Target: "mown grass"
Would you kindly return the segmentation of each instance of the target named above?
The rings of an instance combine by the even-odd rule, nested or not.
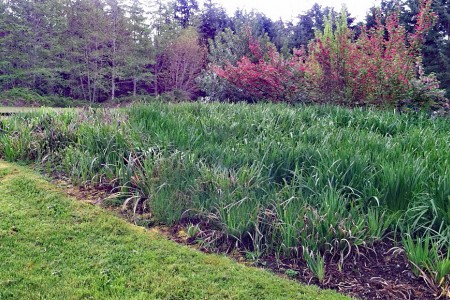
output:
[[[28,112],[34,110],[35,110],[35,108],[29,107],[4,107],[0,106],[0,113],[13,113],[24,112]]]
[[[231,240],[244,247],[256,257],[268,255],[304,259],[315,273],[323,274],[323,256],[347,253],[362,246],[369,246],[388,235],[394,236],[397,242],[413,237],[408,249],[418,247],[425,236],[431,239],[437,253],[423,268],[435,281],[446,286],[450,272],[437,272],[435,266],[446,265],[449,257],[450,231],[450,120],[446,118],[431,118],[422,114],[401,115],[397,113],[358,109],[354,110],[328,106],[292,107],[285,105],[262,104],[258,105],[228,104],[167,104],[157,102],[122,110],[66,111],[57,113],[46,111],[21,115],[1,122],[0,153],[4,159],[34,161],[53,170],[63,171],[77,184],[107,182],[116,188],[125,206],[137,212],[147,210],[151,212],[153,223],[173,224],[183,219],[204,220],[217,233],[223,236],[215,241]]]
[[[70,200],[45,181],[24,168],[0,162],[0,299],[188,299],[347,299],[343,296],[330,291],[322,291],[314,287],[307,287],[272,275],[264,271],[239,265],[224,257],[204,254],[166,240],[157,234],[135,227],[100,209]]]

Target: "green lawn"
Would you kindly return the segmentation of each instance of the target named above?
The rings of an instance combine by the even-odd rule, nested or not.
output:
[[[71,200],[42,178],[26,168],[0,161],[0,299],[331,299],[347,299],[343,296],[330,291],[323,291],[278,277],[265,271],[240,265],[225,257],[205,254],[171,242],[160,236],[129,224],[115,216],[96,207]]]
[[[24,112],[28,112],[36,109],[37,108],[29,107],[6,107],[0,106],[0,113],[11,113]]]
[[[43,107],[45,108],[39,107],[23,107],[5,106],[0,106],[0,113],[20,113],[25,112],[42,111],[43,109],[60,111],[64,110],[67,108],[51,107]]]

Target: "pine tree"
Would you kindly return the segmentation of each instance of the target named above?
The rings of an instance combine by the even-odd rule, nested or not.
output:
[[[151,27],[152,31],[154,60],[152,67],[153,77],[153,90],[155,95],[159,95],[161,88],[159,80],[162,74],[163,69],[163,55],[170,44],[170,42],[178,37],[182,29],[181,25],[175,18],[174,8],[173,5],[167,5],[161,0],[156,0],[154,3],[153,10],[151,14],[151,18],[152,22]]]
[[[199,29],[200,37],[202,44],[208,45],[208,39],[214,39],[218,32],[222,31],[226,28],[230,26],[230,20],[226,13],[225,9],[217,4],[212,2],[212,0],[205,1],[203,9],[200,16],[200,20]]]
[[[149,69],[149,65],[154,62],[153,55],[153,48],[150,35],[151,33],[150,26],[146,22],[145,12],[139,0],[133,0],[128,8],[129,20],[128,29],[130,32],[132,41],[130,51],[127,60],[128,64],[125,73],[125,77],[131,78],[133,86],[133,96],[137,96],[137,89],[139,82],[143,83],[150,79],[152,75]]]
[[[196,0],[177,0],[173,2],[174,14],[174,18],[178,21],[179,21],[182,27],[185,28],[194,25],[194,17],[199,8],[198,3]]]
[[[109,49],[108,58],[110,69],[110,80],[111,84],[110,87],[111,92],[110,96],[113,101],[116,95],[116,88],[117,80],[123,77],[123,70],[127,63],[126,58],[130,56],[132,39],[131,38],[131,33],[127,27],[127,21],[125,17],[124,12],[117,0],[107,0],[107,7],[106,13],[108,22],[109,34],[109,38],[108,45]]]
[[[299,22],[298,20],[297,24],[292,28],[293,34],[291,41],[291,48],[299,48],[303,47],[306,48],[310,40],[314,38],[314,22],[312,16],[309,14],[298,15]]]

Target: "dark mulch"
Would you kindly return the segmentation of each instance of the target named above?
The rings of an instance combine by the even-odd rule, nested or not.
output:
[[[271,270],[280,275],[285,276],[290,272],[292,278],[304,283],[317,285],[323,288],[336,290],[352,297],[362,299],[436,299],[436,292],[421,278],[416,277],[411,270],[406,255],[402,249],[394,245],[393,241],[387,238],[369,247],[354,248],[350,255],[343,260],[339,257],[326,256],[326,275],[323,283],[319,282],[310,271],[303,259],[278,260],[274,257],[258,258],[252,261],[245,258],[245,251],[236,247],[235,243],[225,242],[226,238],[220,235],[217,231],[204,229],[204,224],[201,225],[202,229],[200,240],[207,240],[214,241],[218,246],[211,246],[211,243],[201,244],[197,240],[186,236],[186,223],[169,227],[160,227],[159,231],[171,239],[179,243],[192,245],[205,252],[226,253],[238,261]]]
[[[424,280],[415,276],[412,272],[407,259],[403,251],[399,248],[395,247],[391,241],[387,239],[377,243],[370,248],[360,247],[358,251],[354,251],[350,256],[345,259],[341,267],[339,259],[331,257],[326,258],[326,276],[323,283],[318,282],[311,273],[306,265],[303,261],[284,261],[282,266],[278,267],[276,262],[269,263],[268,266],[272,269],[283,272],[286,267],[298,270],[300,275],[298,279],[303,282],[316,284],[324,288],[334,289],[351,296],[363,299],[435,299],[433,292],[426,284]]]

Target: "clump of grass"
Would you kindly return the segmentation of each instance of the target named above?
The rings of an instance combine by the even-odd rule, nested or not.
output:
[[[321,283],[323,283],[325,279],[325,264],[324,257],[322,257],[320,253],[314,253],[313,251],[309,251],[306,247],[303,253],[303,256],[309,268],[314,275],[319,281]]]
[[[430,285],[434,287],[437,293],[444,297],[450,295],[450,251],[447,244],[444,248],[439,246],[435,239],[428,234],[423,237],[418,237],[414,239],[409,235],[406,235],[402,242],[407,256],[412,266],[412,270],[416,276],[422,276]]]

